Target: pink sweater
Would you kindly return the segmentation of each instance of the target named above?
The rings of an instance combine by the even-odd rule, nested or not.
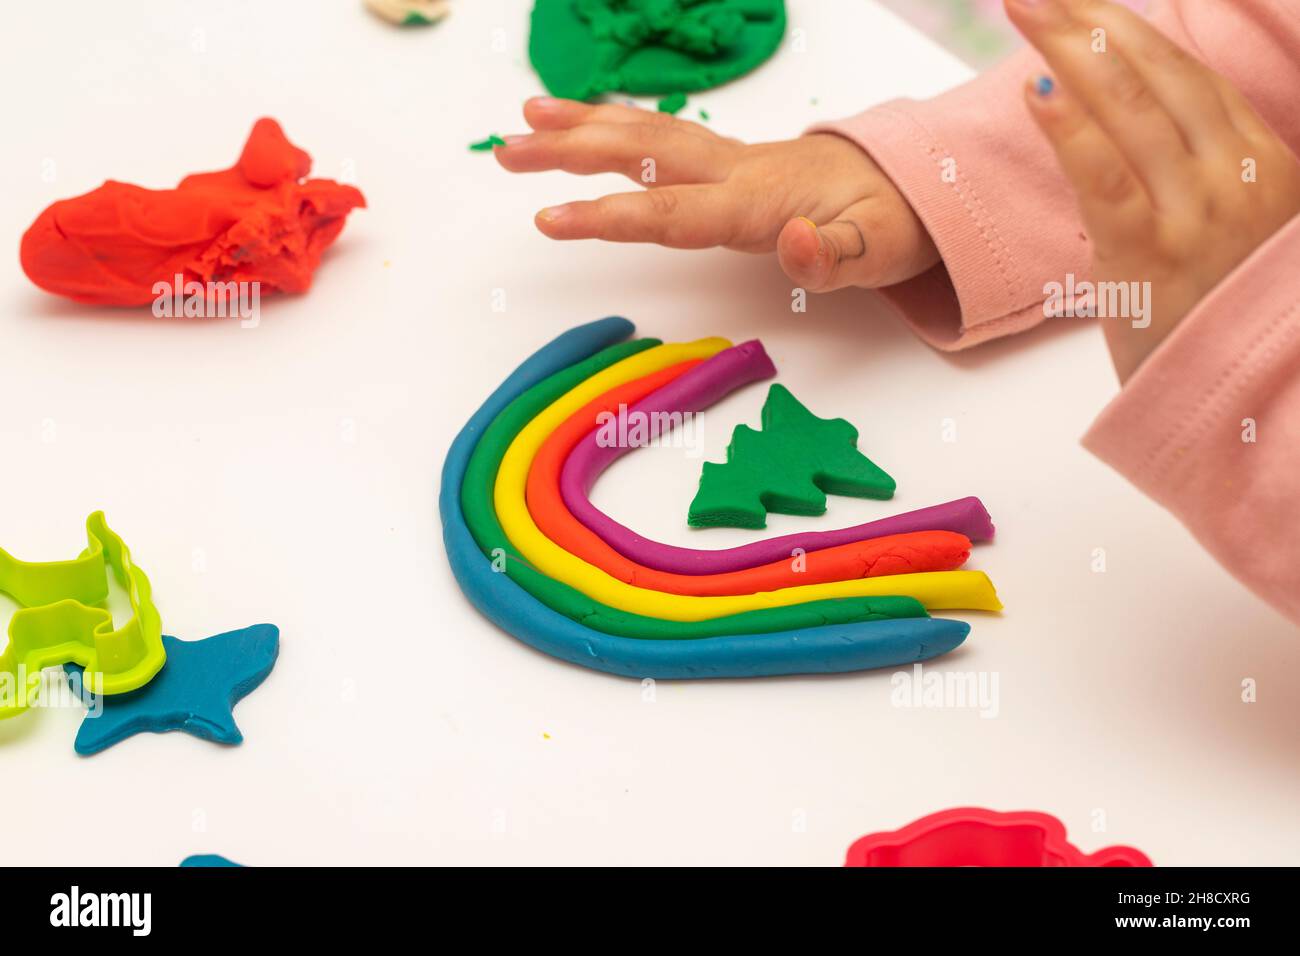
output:
[[[1257,594],[1300,623],[1300,221],[1297,216],[1213,290],[1143,364],[1085,434],[1084,445],[1178,517],[1219,561]],[[1028,48],[977,79],[928,102],[891,101],[850,119],[816,128],[846,135],[867,150],[910,201],[938,246],[943,262],[921,277],[881,290],[923,339],[942,350],[958,350],[1042,323],[1045,283],[1088,275],[1090,252],[1072,191],[1022,102],[1022,83],[1045,68],[1035,51]],[[1290,0],[1156,0],[1150,17],[1164,32],[1234,83],[1293,150],[1300,150],[1300,9]],[[955,159],[955,183],[940,174]]]

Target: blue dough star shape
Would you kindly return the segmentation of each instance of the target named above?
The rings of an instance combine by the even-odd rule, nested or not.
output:
[[[162,639],[168,660],[160,672],[145,686],[129,693],[99,696],[103,712],[85,715],[74,744],[77,754],[95,754],[135,734],[148,731],[158,733],[179,729],[201,738],[227,744],[238,744],[244,739],[231,713],[235,704],[252,691],[271,673],[279,651],[279,629],[272,624],[259,624],[196,641],[183,641],[165,634]],[[74,665],[65,666],[70,673],[81,670]]]

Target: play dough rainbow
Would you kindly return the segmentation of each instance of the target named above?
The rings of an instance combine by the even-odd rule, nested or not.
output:
[[[961,644],[970,628],[962,622],[929,618],[916,595],[935,606],[1000,607],[990,584],[978,571],[902,574],[717,597],[689,597],[632,586],[579,559],[545,537],[529,515],[524,492],[532,459],[556,426],[612,389],[638,382],[648,395],[701,367],[699,361],[727,349],[728,343],[714,339],[675,347],[647,341],[618,343],[633,331],[626,319],[606,319],[566,332],[519,367],[471,419],[453,443],[444,468],[440,502],[446,544],[453,571],[466,595],[486,616],[523,641],[554,656],[603,671],[642,678],[729,677],[852,671],[930,658]],[[532,549],[546,552],[548,563],[586,570],[575,587],[533,559]],[[631,603],[603,602],[605,593]],[[525,548],[514,537],[521,527]]]
[[[501,462],[493,495],[498,518],[510,541],[528,564],[600,602],[634,613],[680,621],[698,621],[758,609],[796,604],[825,598],[900,595],[914,597],[930,609],[966,608],[996,610],[1002,608],[986,575],[975,571],[922,572],[800,586],[746,595],[690,596],[639,588],[611,576],[555,544],[540,531],[527,510],[525,495],[528,470],[544,439],[569,416],[610,389],[685,360],[713,355],[730,345],[723,339],[706,339],[683,345],[660,345],[624,359],[590,377],[542,410],[514,439]]]
[[[503,455],[514,437],[546,405],[589,377],[621,359],[659,344],[655,339],[613,345],[553,375],[519,395],[491,420],[470,456],[462,484],[461,501],[464,517],[483,552],[492,558],[494,569],[505,573],[549,607],[592,628],[621,636],[660,639],[687,639],[804,628],[824,624],[916,615],[924,617],[925,611],[918,602],[908,598],[844,599],[765,609],[707,621],[681,622],[626,612],[592,600],[584,594],[535,570],[514,548],[502,528],[492,504],[492,491]],[[900,600],[910,608],[906,614],[898,610]]]

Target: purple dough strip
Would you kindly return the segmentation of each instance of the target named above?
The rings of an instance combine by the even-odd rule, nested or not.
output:
[[[601,473],[634,446],[600,445],[596,427],[576,445],[567,458],[559,481],[564,504],[579,521],[629,560],[663,571],[684,574],[717,574],[737,571],[789,558],[795,548],[812,551],[881,536],[927,530],[945,530],[964,534],[974,542],[992,539],[995,529],[980,499],[968,497],[846,528],[822,532],[798,532],[727,549],[702,550],[679,547],[648,540],[610,518],[591,503],[588,494]],[[759,341],[752,340],[718,353],[635,404],[628,414],[647,415],[701,411],[742,385],[774,376],[776,370]]]

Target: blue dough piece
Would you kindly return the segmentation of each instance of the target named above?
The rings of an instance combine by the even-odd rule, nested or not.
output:
[[[444,464],[439,502],[445,545],[452,571],[465,595],[487,618],[518,639],[547,654],[597,670],[628,677],[666,679],[771,676],[791,674],[848,672],[924,660],[947,652],[963,643],[970,625],[956,620],[917,618],[854,623],[761,634],[681,640],[655,640],[620,637],[591,629],[548,608],[503,573],[496,573],[468,529],[460,507],[459,493],[471,454],[485,428],[512,400],[540,381],[630,336],[635,328],[627,319],[610,317],[569,330],[529,357],[484,402],[453,441]]]
[[[244,739],[231,713],[235,704],[262,683],[274,666],[279,651],[279,629],[272,624],[259,624],[196,641],[182,641],[168,635],[162,637],[168,663],[145,687],[123,694],[100,696],[103,711],[96,716],[87,713],[75,739],[75,750],[84,756],[97,753],[135,734],[148,731],[158,733],[179,729],[201,738],[227,744],[238,744]],[[65,665],[70,674],[81,670],[76,665]]]
[[[200,854],[187,857],[178,865],[182,868],[244,868],[244,865],[236,863],[224,857],[214,854]]]

